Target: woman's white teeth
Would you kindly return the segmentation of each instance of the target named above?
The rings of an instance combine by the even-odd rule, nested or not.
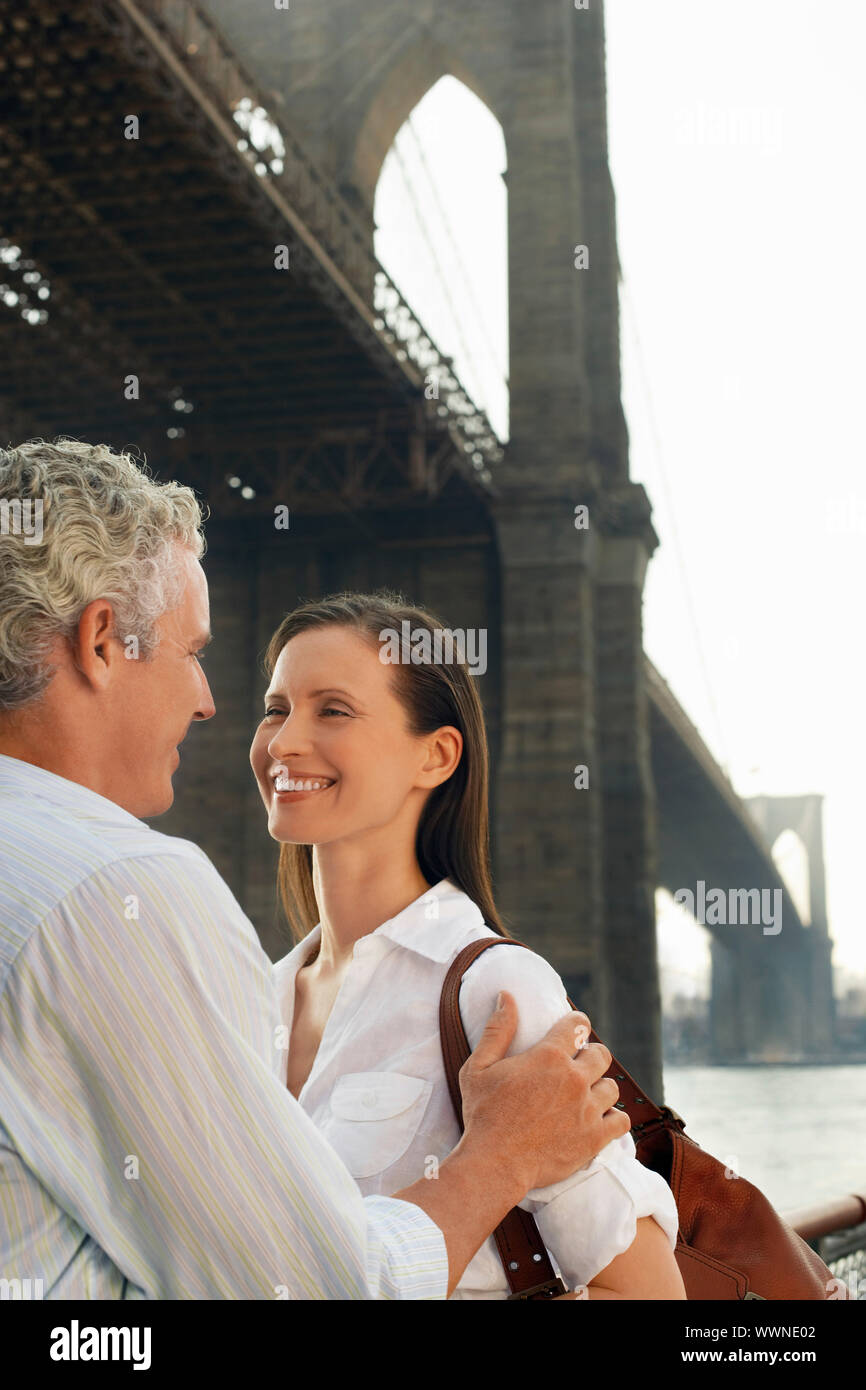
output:
[[[285,772],[280,772],[275,781],[275,789],[280,792],[307,791],[324,789],[333,784],[331,780],[296,779],[289,778]]]

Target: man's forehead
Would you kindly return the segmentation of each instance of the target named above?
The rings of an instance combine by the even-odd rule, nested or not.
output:
[[[192,611],[196,614],[205,622],[209,622],[209,593],[207,580],[200,562],[191,552],[187,551],[185,557],[188,577],[185,593],[186,599]]]
[[[179,605],[164,615],[162,621],[169,630],[173,630],[178,638],[201,647],[211,641],[209,599],[207,581],[199,561],[187,547],[181,547],[183,564],[186,575],[186,584]]]

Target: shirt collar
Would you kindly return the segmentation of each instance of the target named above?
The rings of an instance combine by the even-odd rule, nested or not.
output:
[[[479,927],[484,927],[483,915],[475,903],[448,878],[443,878],[392,918],[383,923],[370,935],[385,937],[392,942],[440,963],[450,960],[456,947],[471,939]]]
[[[114,822],[148,828],[144,823],[116,803],[86,787],[26,761],[0,753],[0,795],[9,795],[22,799],[47,801],[72,813],[80,818]]]
[[[448,878],[443,878],[397,914],[357,941],[356,948],[366,942],[384,939],[441,964],[451,959],[457,949],[476,937],[478,928],[484,926],[483,915],[475,903]],[[321,937],[321,922],[317,924],[275,967],[279,979],[284,983],[284,976],[295,974]]]

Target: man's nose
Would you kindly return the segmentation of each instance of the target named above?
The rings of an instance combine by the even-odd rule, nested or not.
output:
[[[215,705],[207,678],[202,672],[202,682],[201,703],[193,718],[200,721],[210,719],[215,713]]]

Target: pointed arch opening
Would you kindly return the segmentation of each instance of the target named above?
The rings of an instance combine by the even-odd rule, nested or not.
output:
[[[790,894],[801,920],[803,926],[811,926],[809,856],[801,838],[794,830],[786,829],[779,834],[771,850],[773,860]]]
[[[508,359],[508,297],[506,151],[503,130],[486,105],[463,83],[449,74],[440,78],[420,100],[398,131],[383,164],[376,189],[374,207],[376,256],[442,351],[453,360],[453,370],[474,402],[485,411],[500,441],[507,441],[509,428]]]

